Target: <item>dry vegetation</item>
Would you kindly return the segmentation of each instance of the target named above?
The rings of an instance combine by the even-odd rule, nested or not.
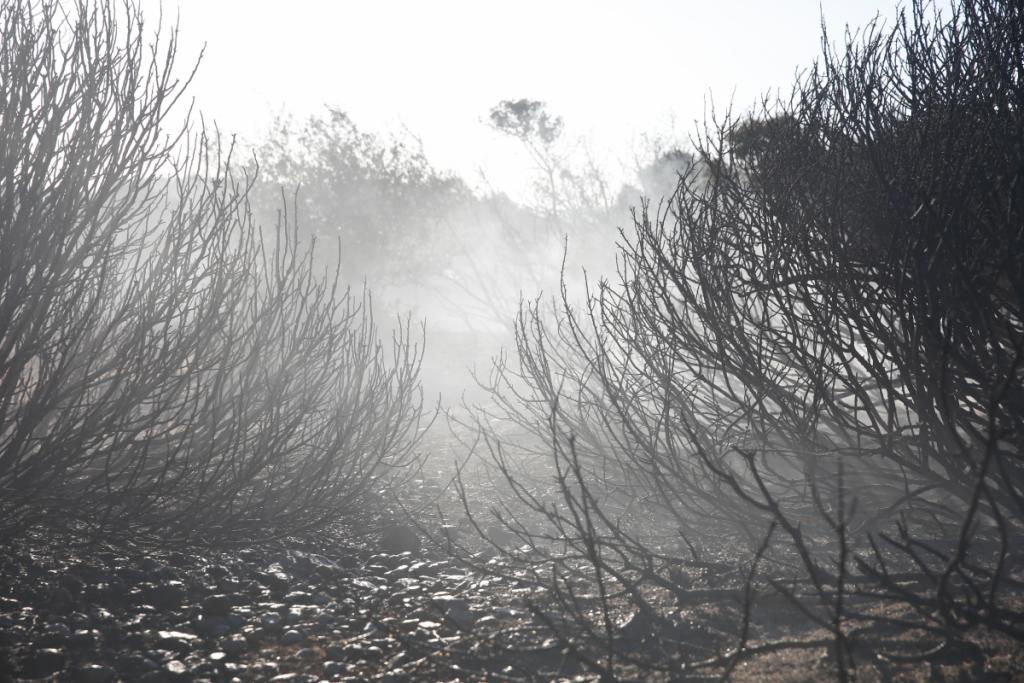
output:
[[[187,85],[174,70],[176,33],[153,45],[135,8],[83,2],[69,11],[55,2],[6,2],[2,6],[0,204],[0,528],[9,533],[40,522],[58,526],[81,525],[84,532],[156,535],[166,540],[223,540],[317,529],[358,508],[362,494],[411,462],[422,406],[417,377],[421,353],[413,330],[404,325],[394,336],[392,352],[379,341],[368,298],[313,273],[311,251],[298,243],[293,225],[283,218],[268,241],[253,227],[247,200],[248,180],[234,176],[230,150],[203,132],[165,130],[164,121]]]
[[[2,570],[24,583],[40,561],[26,546],[59,534],[140,548],[261,544],[275,552],[318,536],[317,558],[253,573],[180,556],[179,574],[230,623],[218,590],[236,590],[249,615],[276,603],[301,569],[301,596],[350,609],[339,632],[358,645],[363,622],[411,677],[800,680],[1010,679],[1024,670],[1024,258],[1024,12],[1018,3],[983,0],[942,9],[917,0],[892,28],[873,25],[825,50],[785,101],[767,102],[755,114],[709,121],[691,153],[663,153],[646,171],[679,171],[674,193],[640,205],[620,239],[615,277],[577,279],[572,249],[598,249],[621,209],[593,167],[571,169],[555,150],[562,122],[529,99],[501,102],[490,114],[495,127],[520,139],[541,168],[536,207],[474,194],[405,146],[382,144],[335,110],[295,131],[284,121],[262,147],[265,173],[203,130],[168,130],[166,121],[189,83],[175,67],[176,31],[147,32],[133,4],[3,0],[0,13],[0,534],[14,558]],[[421,284],[466,318],[491,318],[495,339],[506,329],[515,348],[498,355],[474,399],[449,414],[456,446],[455,496],[424,497],[423,438],[431,414],[422,401],[423,340],[406,316],[382,342],[369,297],[345,286],[381,268],[392,293]],[[411,521],[384,526],[380,554],[331,551],[322,538],[340,522],[352,529],[399,506],[414,512]],[[495,237],[505,270],[481,267],[480,235]],[[411,522],[446,559],[417,564],[400,551],[422,552]],[[278,635],[255,622],[242,640],[246,648]],[[565,232],[571,235],[563,264],[547,257]],[[19,605],[25,586],[10,584],[0,607]],[[467,347],[450,327],[444,344],[454,357]],[[133,575],[124,556],[106,552],[117,572]],[[98,579],[95,600],[122,600]],[[517,315],[505,319],[511,295],[522,293]],[[229,669],[209,666],[209,678],[229,680]],[[310,193],[280,202],[300,182]],[[309,655],[321,663],[330,634]],[[52,575],[71,570],[54,558]]]
[[[923,660],[957,650],[981,627],[1014,640],[1022,638],[1021,575],[1024,311],[1021,79],[1024,14],[1010,3],[962,3],[944,16],[917,2],[893,29],[872,26],[826,54],[786,101],[768,104],[753,117],[712,122],[675,194],[655,211],[645,204],[623,237],[617,279],[596,283],[578,305],[564,288],[560,299],[525,303],[518,318],[515,357],[497,362],[490,383],[497,408],[479,410],[480,448],[506,483],[506,496],[491,505],[496,520],[531,552],[508,554],[554,595],[568,621],[550,625],[563,643],[607,679],[631,669],[672,677],[706,669],[727,677],[742,661],[765,652],[813,647],[828,649],[832,674],[845,681],[876,661]],[[740,605],[710,657],[695,649],[687,615],[689,603],[711,601]],[[817,636],[785,637],[771,627],[783,608],[796,611]],[[637,621],[645,648],[622,636]],[[733,552],[729,562],[706,559],[725,547]],[[889,631],[915,636],[889,643]],[[500,425],[520,427],[510,440]]]

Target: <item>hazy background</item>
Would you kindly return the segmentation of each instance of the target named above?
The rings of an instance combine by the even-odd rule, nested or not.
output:
[[[422,141],[425,153],[436,166],[452,170],[476,186],[482,170],[493,187],[522,197],[530,162],[515,144],[490,130],[485,121],[488,109],[501,99],[526,98],[541,100],[566,120],[567,137],[585,137],[607,166],[628,165],[643,135],[688,134],[714,96],[715,107],[750,105],[766,88],[789,87],[797,69],[809,65],[818,54],[822,15],[832,35],[840,38],[844,25],[862,26],[879,13],[890,20],[895,14],[890,3],[876,0],[699,1],[641,0],[618,2],[587,0],[484,2],[477,0],[414,0],[253,2],[240,0],[143,0],[143,7],[154,17],[160,5],[168,17],[181,16],[183,58],[195,57],[206,44],[204,63],[190,91],[203,111],[226,129],[250,138],[262,134],[275,113],[287,111],[302,119],[328,103],[345,111],[362,127],[376,132],[408,130]]]
[[[405,313],[428,324],[424,380],[428,393],[443,393],[449,403],[473,385],[465,368],[487,369],[493,355],[513,344],[513,321],[522,299],[558,293],[564,244],[568,244],[565,272],[572,288],[612,272],[618,228],[632,226],[630,211],[646,195],[656,201],[672,191],[677,172],[686,166],[689,136],[707,115],[752,108],[764,93],[791,87],[795,75],[819,55],[822,16],[833,40],[841,40],[846,25],[863,26],[878,14],[877,0],[796,0],[789,2],[544,2],[490,3],[465,0],[253,3],[236,0],[141,0],[149,22],[180,23],[179,67],[203,58],[189,92],[202,119],[258,154],[261,181],[252,194],[257,221],[272,227],[284,188],[302,187],[298,202],[302,238],[318,238],[318,261],[328,269],[339,262],[345,282],[371,287],[379,320],[390,321]],[[543,104],[543,112],[562,125],[551,143],[498,131],[488,114],[501,102],[523,98]],[[885,8],[881,19],[891,22],[896,11]]]

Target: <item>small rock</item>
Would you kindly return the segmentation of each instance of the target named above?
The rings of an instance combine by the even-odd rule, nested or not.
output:
[[[85,583],[78,577],[72,574],[63,574],[58,581],[58,585],[66,590],[73,595],[76,596],[80,595],[83,591],[85,587]]]
[[[192,642],[198,638],[195,635],[176,631],[160,631],[157,635],[157,639],[156,644],[158,648],[169,650],[182,654],[186,654],[190,652],[192,648]]]
[[[289,629],[282,634],[280,638],[281,645],[290,645],[298,643],[305,639],[304,638],[303,634],[299,631],[295,629]]]
[[[273,676],[277,674],[278,668],[277,662],[265,660],[266,661],[258,661],[250,667],[253,672],[261,674],[265,677]]]
[[[231,599],[227,595],[221,594],[216,594],[208,596],[202,600],[201,607],[203,614],[207,616],[222,617],[226,617],[231,613],[232,605]]]
[[[341,660],[345,658],[345,646],[335,644],[333,645],[329,645],[324,648],[325,656],[330,660]]]
[[[67,616],[67,624],[74,629],[88,629],[92,627],[93,621],[89,615],[81,612],[73,612]]]
[[[395,523],[385,526],[382,530],[380,545],[382,551],[387,553],[394,554],[406,552],[416,552],[420,550],[421,542],[416,530],[408,524]]]
[[[275,593],[284,593],[288,591],[290,584],[290,578],[284,571],[280,564],[275,563],[269,566],[267,571],[257,575],[258,580]]]
[[[109,576],[107,570],[101,567],[82,562],[69,566],[67,574],[72,575],[77,578],[86,583],[95,583],[107,580]]]
[[[208,576],[214,579],[224,578],[230,574],[230,570],[225,566],[218,564],[212,564],[206,567],[205,571]]]
[[[76,598],[70,591],[63,587],[58,586],[51,591],[48,601],[48,606],[52,611],[60,613],[65,613],[73,611],[76,606]]]
[[[151,659],[139,653],[130,653],[118,658],[116,664],[118,671],[125,680],[133,680],[148,672],[153,672],[159,670],[159,665]]]
[[[487,539],[496,546],[503,548],[509,548],[520,542],[519,537],[505,526],[498,524],[493,524],[488,527],[485,532]]]
[[[97,630],[89,629],[78,629],[67,639],[67,647],[78,650],[90,649],[95,647],[98,634]]]
[[[343,662],[335,661],[328,661],[324,663],[323,670],[323,676],[329,678],[344,676],[350,672],[350,665]]]
[[[374,583],[364,579],[357,579],[352,581],[352,585],[367,591],[372,594],[377,592],[382,589]]]
[[[285,673],[277,675],[269,680],[273,683],[304,683],[311,679],[304,674],[294,673]]]
[[[395,568],[385,572],[384,576],[389,579],[395,579],[403,577],[407,575],[409,570],[410,565],[405,564],[395,567]]]
[[[311,660],[317,658],[317,651],[311,648],[306,647],[299,650],[295,653],[295,657],[301,660]]]
[[[454,601],[459,601],[465,603],[465,601],[455,597],[449,593],[445,592],[439,592],[431,595],[431,601],[440,607],[446,608]]]
[[[17,665],[18,675],[23,678],[42,678],[54,675],[65,667],[67,660],[67,656],[61,649],[45,648],[29,652],[22,656]]]
[[[304,620],[314,619],[322,612],[321,608],[311,605],[295,605],[290,608],[287,614],[287,620],[291,623],[295,623]]]
[[[297,574],[304,577],[309,576],[315,569],[314,563],[310,557],[302,553],[297,552],[290,555],[290,568]]]
[[[171,660],[164,665],[164,670],[172,680],[179,680],[184,678],[188,673],[188,668],[181,660]]]
[[[288,593],[282,598],[284,602],[290,605],[299,604],[308,604],[313,599],[310,593],[303,591],[293,591]]]
[[[108,683],[112,681],[116,678],[116,672],[111,668],[107,666],[98,664],[87,664],[79,667],[74,671],[74,680],[83,683]]]
[[[376,680],[380,683],[405,683],[410,680],[409,674],[403,668],[396,668],[390,670],[379,676]]]
[[[224,652],[231,656],[239,656],[248,650],[249,646],[244,636],[237,634],[221,642],[221,647]]]
[[[374,646],[368,646],[358,643],[351,643],[344,647],[344,659],[351,661],[365,660],[370,661],[378,660],[383,656],[383,652],[380,647]]]
[[[128,597],[128,588],[126,583],[119,579],[115,578],[110,581],[105,583],[101,583],[96,586],[95,599],[98,602],[111,607],[120,607],[125,605]]]
[[[161,563],[152,557],[145,557],[139,564],[139,569],[145,572],[154,573],[164,566]]]
[[[179,631],[171,631],[158,631],[157,634],[158,638],[162,640],[167,639],[179,639],[189,641],[197,639],[196,635],[190,633]]]
[[[260,623],[265,632],[272,633],[280,632],[283,627],[283,618],[280,614],[272,612],[264,613],[260,618]]]
[[[4,648],[12,646],[23,641],[25,637],[24,628],[14,623],[13,620],[6,620],[0,627],[0,648]]]
[[[468,605],[450,604],[444,616],[460,629],[467,631],[471,629],[475,624],[477,620],[477,615],[469,609]]]
[[[249,625],[242,629],[242,634],[248,643],[253,644],[257,644],[268,635],[267,631],[262,627]]]
[[[187,594],[183,584],[179,581],[166,581],[168,582],[152,585],[143,591],[144,598],[150,604],[157,608],[166,610],[179,608],[185,601]]]
[[[182,568],[186,567],[192,564],[192,560],[186,555],[180,552],[175,551],[168,554],[167,557],[168,562],[175,567]]]
[[[59,648],[65,645],[68,639],[71,634],[71,630],[64,624],[59,622],[48,625],[44,633],[38,636],[34,642],[35,646],[42,648]]]
[[[216,638],[226,635],[231,632],[232,629],[225,617],[211,617],[202,615],[193,620],[194,626],[197,631],[205,635]]]
[[[147,573],[135,567],[122,567],[116,571],[117,578],[131,584],[137,584],[147,581],[149,577]],[[105,581],[105,583],[111,583],[114,579],[112,578]]]

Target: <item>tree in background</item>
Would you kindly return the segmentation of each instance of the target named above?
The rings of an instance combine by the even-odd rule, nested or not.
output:
[[[547,214],[548,218],[560,223],[563,230],[584,218],[593,223],[599,222],[612,206],[606,176],[588,154],[582,166],[570,164],[567,153],[560,146],[563,141],[564,123],[563,119],[548,112],[544,102],[528,99],[502,100],[490,110],[489,119],[494,129],[519,141],[535,165],[538,176],[534,183],[539,208]]]
[[[471,193],[462,180],[433,168],[421,151],[397,140],[387,141],[360,130],[345,112],[328,107],[325,113],[299,125],[290,118],[279,118],[256,150],[261,179],[252,193],[255,213],[270,225],[280,204],[281,193],[295,197],[303,238],[318,240],[317,255],[325,264],[339,258],[341,275],[345,282],[357,283],[365,279],[380,287],[420,284],[438,276],[448,265],[449,246],[445,240],[452,220],[471,200]]]

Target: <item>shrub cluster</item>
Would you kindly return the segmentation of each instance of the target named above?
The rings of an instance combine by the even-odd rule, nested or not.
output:
[[[518,365],[504,358],[496,364],[492,385],[500,417],[534,435],[532,455],[546,454],[554,496],[539,495],[516,450],[488,412],[479,420],[491,458],[504,477],[509,497],[497,503],[499,523],[548,559],[536,576],[575,618],[572,631],[551,624],[562,643],[611,678],[624,662],[668,675],[713,666],[726,674],[742,658],[786,643],[751,644],[753,597],[759,590],[787,601],[828,636],[838,677],[848,678],[858,647],[892,626],[925,635],[927,656],[952,647],[978,624],[1019,639],[1021,614],[1006,595],[1019,589],[1019,551],[1024,522],[1024,73],[1024,13],[1017,3],[956,2],[943,13],[927,2],[914,2],[890,30],[874,24],[835,50],[825,36],[823,58],[799,81],[789,101],[767,104],[755,116],[712,122],[671,201],[653,210],[645,204],[622,242],[617,282],[598,284],[578,307],[565,292],[550,312],[542,301],[524,304],[517,327]],[[733,649],[719,656],[699,655],[681,634],[678,606],[687,603],[692,572],[709,568],[701,552],[725,542],[747,550],[749,558]],[[642,654],[614,625],[624,609],[646,619],[645,637],[663,642]],[[900,619],[859,608],[865,598],[908,608]],[[675,596],[675,612],[651,598],[659,589]],[[577,579],[584,580],[599,603],[579,601]],[[868,651],[897,658],[877,642]]]
[[[231,151],[203,133],[166,125],[189,80],[175,75],[176,31],[148,35],[135,4],[11,0],[0,7],[0,317],[0,530],[9,533],[38,522],[96,532],[120,532],[172,542],[184,539],[210,541],[298,532],[322,526],[354,510],[364,495],[413,462],[422,402],[417,378],[421,348],[407,322],[400,324],[390,353],[380,340],[367,295],[354,294],[314,270],[310,250],[301,249],[287,209],[269,241],[252,222],[247,199],[251,181],[232,173]]]

